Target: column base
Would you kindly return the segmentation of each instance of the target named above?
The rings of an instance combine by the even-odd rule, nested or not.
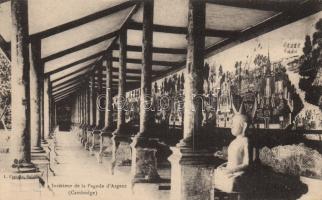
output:
[[[80,124],[80,126],[76,132],[76,136],[77,135],[79,140],[83,139],[82,138],[83,132],[85,125],[84,124]]]
[[[42,174],[41,178],[44,180],[43,184],[48,186],[48,179],[50,170],[53,170],[50,167],[50,160],[47,154],[36,154],[34,157],[32,154],[32,163],[35,164]],[[53,175],[55,175],[54,173]]]
[[[48,144],[47,140],[43,139],[41,140],[41,144]]]
[[[80,136],[80,141],[83,146],[84,146],[87,140],[87,132],[88,126],[86,125],[84,125]]]
[[[92,138],[91,139],[92,135],[92,130],[88,129],[87,131],[86,129],[86,139],[84,145],[85,149],[88,150],[90,149]]]
[[[91,145],[89,147],[90,155],[94,156],[96,151],[99,151],[100,145],[100,129],[99,131],[96,127],[92,132],[91,135],[92,139],[91,137],[92,140]]]
[[[86,133],[82,136],[81,140],[80,140],[82,145],[85,146],[86,142],[87,142]]]
[[[100,146],[97,158],[99,163],[102,163],[102,157],[105,157],[112,156],[113,144],[112,138],[113,136],[112,134],[114,129],[112,128],[105,128],[101,130],[100,137]]]
[[[141,183],[145,182],[152,183],[156,183],[161,182],[161,178],[158,173],[157,168],[157,159],[156,154],[158,146],[158,141],[150,138],[144,137],[142,137],[140,133],[135,137],[134,138],[132,145],[131,143],[132,151],[132,170],[131,168],[132,176],[132,182],[135,183]]]
[[[41,147],[32,147],[31,152],[32,154],[45,153],[46,151]]]
[[[113,144],[112,149],[111,171],[112,174],[114,174],[114,170],[116,166],[131,166],[132,153],[130,144],[131,144],[132,141],[131,136],[122,134],[114,134],[118,132],[114,132],[113,135],[112,140]]]
[[[39,172],[39,170],[34,164],[30,162],[31,163],[19,163],[15,161],[17,160],[15,160],[11,167],[12,167],[10,171],[10,172],[15,173],[34,173]]]
[[[173,154],[168,158],[171,163],[171,199],[182,200],[198,199],[202,199],[206,200],[211,199],[212,191],[212,178],[214,169],[220,164],[216,164],[216,161],[212,151],[205,149],[198,149],[198,150],[188,147],[186,143],[179,143],[184,145],[171,148]]]
[[[78,140],[83,144],[84,132],[85,129],[82,129],[79,134],[78,136]]]

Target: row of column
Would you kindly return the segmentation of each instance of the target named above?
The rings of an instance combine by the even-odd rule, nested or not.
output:
[[[55,106],[50,97],[50,89],[51,87],[49,77],[44,78],[43,73],[43,67],[41,61],[41,39],[33,39],[29,42],[28,17],[28,1],[12,0],[11,5],[12,26],[11,31],[12,36],[11,41],[11,87],[12,123],[11,146],[10,151],[13,161],[12,170],[19,173],[28,172],[37,172],[36,166],[31,162],[31,153],[44,153],[42,146],[51,135],[52,130],[55,125],[55,114],[51,115],[52,111]]]
[[[50,96],[51,85],[49,77],[43,80],[42,64],[40,60],[41,56],[41,43],[40,39],[29,41],[28,18],[28,1],[11,0],[12,26],[11,54],[12,84],[12,145],[10,150],[13,156],[13,169],[17,169],[17,172],[35,172],[36,168],[31,161],[31,146],[34,152],[41,151],[41,139],[50,138],[55,122],[55,105]],[[184,109],[185,115],[184,122],[183,139],[173,150],[170,160],[172,165],[172,192],[178,192],[179,199],[190,199],[191,191],[198,189],[194,196],[204,195],[199,186],[209,184],[209,181],[200,178],[200,174],[209,174],[212,156],[211,145],[206,141],[210,141],[208,135],[202,131],[201,123],[202,119],[202,100],[192,98],[203,93],[202,84],[202,69],[204,60],[205,34],[205,1],[189,0],[187,36],[188,43],[187,54]],[[140,128],[131,144],[132,152],[132,173],[134,182],[146,181],[150,182],[161,181],[158,173],[155,153],[157,149],[153,134],[153,121],[151,114],[146,105],[151,103],[151,91],[153,31],[153,1],[143,1],[143,27],[141,89],[140,114]],[[130,131],[125,123],[125,111],[120,107],[125,99],[126,77],[126,28],[120,34],[119,78],[118,91],[118,104],[117,125],[114,130],[111,111],[111,87],[112,83],[111,68],[111,52],[107,52],[106,102],[105,123],[103,128],[103,112],[97,111],[96,104],[95,75],[90,76],[90,88],[87,88],[76,97],[76,108],[77,112],[73,121],[93,134],[98,133],[103,137],[112,134],[113,148],[113,164],[117,161],[116,153],[121,143],[130,143]],[[205,199],[204,196],[199,196],[199,199]],[[98,83],[102,82],[99,77]],[[103,89],[99,85],[99,90]]]
[[[187,35],[188,46],[187,47],[187,59],[185,71],[186,75],[185,87],[184,112],[184,121],[183,138],[177,146],[172,149],[173,153],[169,159],[171,163],[171,191],[176,194],[171,195],[179,199],[207,199],[210,195],[211,179],[209,176],[214,165],[214,161],[213,152],[215,147],[211,143],[210,135],[203,131],[202,126],[202,99],[193,97],[200,97],[203,93],[203,79],[202,68],[204,64],[205,34],[205,1],[189,0]],[[142,57],[140,109],[140,114],[139,133],[136,134],[132,142],[131,135],[131,129],[125,124],[125,112],[122,108],[125,99],[126,77],[126,53],[127,33],[126,29],[122,30],[119,37],[119,64],[118,97],[117,124],[113,127],[112,110],[112,96],[111,92],[112,84],[112,53],[107,51],[105,64],[106,68],[106,98],[105,116],[93,113],[95,109],[91,108],[90,115],[86,115],[91,118],[90,126],[94,127],[95,117],[99,121],[105,119],[104,127],[99,125],[101,140],[100,154],[104,150],[103,145],[104,138],[108,138],[112,147],[112,168],[121,163],[117,159],[117,151],[120,148],[131,148],[130,155],[132,170],[133,182],[158,182],[162,181],[157,171],[157,163],[156,154],[158,147],[157,136],[154,135],[153,124],[154,120],[150,110],[146,109],[151,104],[152,72],[153,22],[153,13],[154,5],[153,1],[143,1],[143,24]],[[93,97],[94,93],[94,87],[93,74],[91,81],[90,96],[90,102],[85,102],[92,107],[95,101]],[[200,189],[200,185],[206,186]]]

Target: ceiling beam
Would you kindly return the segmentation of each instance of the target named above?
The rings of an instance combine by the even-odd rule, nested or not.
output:
[[[152,65],[166,66],[171,67],[177,67],[181,65],[181,62],[165,61],[152,61]],[[142,64],[142,60],[141,59],[127,58],[126,61],[127,63]],[[113,62],[118,62],[119,60],[119,58],[117,57],[113,57]]]
[[[56,95],[52,97],[56,98],[60,96],[63,96],[73,91],[76,91],[84,87],[82,86],[84,85],[78,85],[74,87],[71,87],[70,89],[63,91],[58,92],[55,94]]]
[[[71,87],[67,87],[63,88],[60,90],[52,91],[52,94],[56,95],[60,93],[63,93],[64,91],[68,91],[72,89],[77,87],[81,87],[83,82],[78,83],[80,84],[75,85],[71,85]]]
[[[64,81],[55,85],[52,85],[52,87],[53,89],[66,84],[69,83],[74,82],[78,82],[78,81],[80,82],[86,78],[86,77],[90,75],[86,73],[87,74],[83,74],[79,76],[74,77],[70,79]]]
[[[65,87],[72,84],[77,83],[78,83],[82,82],[84,78],[86,78],[85,74],[80,75],[82,76],[78,76],[71,79],[69,79],[54,86],[53,85],[53,89],[57,89],[56,88],[60,89],[61,87]]]
[[[54,99],[57,98],[61,97],[65,95],[73,93],[79,90],[82,86],[80,84],[79,86],[72,88],[69,90],[64,91],[57,93],[52,96]]]
[[[157,53],[170,54],[184,54],[184,56],[187,52],[187,50],[186,49],[174,48],[167,48],[157,47],[153,47],[153,53]],[[141,46],[127,45],[127,50],[130,51],[138,52],[142,52],[142,48]],[[119,50],[119,46],[118,44],[114,44],[112,48],[112,50]]]
[[[4,54],[4,57],[5,55],[10,62],[11,59],[10,43],[6,42],[2,36],[0,34],[0,47]]]
[[[73,86],[74,86],[78,85],[82,83],[81,81],[74,81],[76,82],[72,82],[65,85],[59,86],[61,87],[57,87],[52,90],[52,92],[55,92],[65,90],[71,88]]]
[[[61,67],[51,71],[45,73],[45,75],[51,75],[72,67],[85,62],[99,57],[104,55],[106,53],[105,49],[104,51],[99,52],[90,56],[86,57],[74,62]]]
[[[52,92],[52,96],[54,97],[59,95],[64,94],[71,91],[81,88],[83,86],[80,84],[78,85],[77,85],[73,87],[63,90],[59,91],[54,93],[55,92]]]
[[[66,99],[67,98],[71,97],[79,90],[74,90],[76,91],[72,91],[64,95],[58,96],[60,97],[55,97],[54,99],[55,103],[57,103]]]
[[[93,69],[89,68],[93,66],[91,63],[90,65],[88,65],[80,69],[74,71],[63,76],[58,78],[51,81],[51,83],[54,83],[68,77],[83,71],[85,70],[89,70],[87,72],[91,71]]]
[[[271,31],[306,17],[314,14],[322,10],[322,4],[317,0],[308,0],[301,4],[295,9],[291,9],[287,11],[280,13],[261,23],[248,29],[241,31],[240,35],[236,38],[229,38],[219,42],[216,44],[205,49],[205,57],[209,57],[241,43],[257,37]],[[154,80],[159,79],[184,68],[186,63],[185,60],[180,67],[175,69],[170,69],[166,70],[153,79]]]
[[[117,5],[98,12],[94,13],[78,19],[63,24],[32,35],[31,37],[42,38],[46,38],[59,33],[69,30],[88,23],[107,16],[118,12],[128,8],[135,5],[137,3],[134,1],[127,1],[125,2]]]
[[[122,24],[121,25],[119,29],[119,32],[126,28],[127,25],[132,16],[136,13],[140,6],[140,5],[138,0],[136,5],[135,3],[135,5],[129,13]],[[106,52],[110,50],[111,50],[112,46],[116,43],[118,38],[119,38],[119,33],[113,40],[109,46],[107,47]],[[101,61],[103,57],[99,59],[95,62],[97,63],[101,62]]]
[[[240,8],[254,9],[258,10],[279,12],[287,10],[293,8],[298,5],[298,2],[294,1],[277,1],[257,0],[207,0],[206,2],[208,3],[220,5],[235,7]]]
[[[66,98],[70,96],[71,95],[66,95],[62,96],[58,98],[53,98],[54,102],[55,103],[59,103],[61,101],[65,100]]]
[[[68,95],[68,96],[72,94],[80,89],[81,89],[81,87],[79,88],[75,88],[71,90],[64,93],[59,94],[53,97],[54,99],[58,99],[64,97]]]
[[[74,92],[69,93],[71,94],[67,94],[58,98],[54,98],[54,102],[56,103],[60,102],[64,100],[68,97],[72,96]]]
[[[187,27],[179,27],[173,26],[161,25],[153,24],[153,32],[171,33],[174,34],[187,34]],[[239,32],[239,31],[222,30],[210,29],[206,29],[206,36],[209,37],[220,37],[227,38],[234,37],[238,36]],[[132,21],[128,23],[128,29],[135,30],[142,30],[142,23]]]
[[[117,30],[94,39],[72,47],[68,49],[66,49],[48,56],[42,59],[44,63],[64,56],[71,53],[81,50],[86,48],[97,44],[101,42],[105,41],[114,37],[118,34],[119,30]]]
[[[74,87],[83,83],[84,82],[80,81],[76,82],[78,81],[75,82],[66,84],[66,85],[58,87],[59,88],[53,88],[55,89],[51,91],[54,93],[58,93],[57,92],[66,90],[70,88]]]

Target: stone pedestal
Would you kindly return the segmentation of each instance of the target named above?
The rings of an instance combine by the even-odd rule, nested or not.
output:
[[[88,150],[89,150],[90,147],[92,142],[92,130],[93,132],[92,128],[88,128],[86,131],[86,140],[84,144],[85,149]]]
[[[49,173],[51,168],[50,167],[50,162],[49,155],[45,153],[40,154],[32,155],[32,161],[37,167],[41,173],[41,178],[44,182],[43,181],[43,185],[48,185],[48,181]]]
[[[120,166],[130,166],[131,164],[132,154],[132,150],[130,145],[132,141],[131,137],[129,135],[119,134],[113,134],[112,141],[113,142],[112,151],[111,170],[111,174],[114,174],[115,167]]]
[[[95,151],[99,151],[100,147],[100,130],[96,129],[92,131],[91,136],[92,141],[90,147],[89,146],[90,153],[91,155],[95,155]]]
[[[80,141],[82,137],[83,129],[84,125],[82,124],[79,126],[79,130],[77,132],[77,136]]]
[[[81,133],[80,140],[82,145],[86,145],[85,144],[87,140],[87,131],[88,127],[86,126],[84,126]]]
[[[18,176],[21,172],[21,174],[28,173],[35,173],[39,172],[39,170],[33,163],[29,163],[21,162],[20,164],[18,160],[14,160],[14,164],[13,162],[11,171],[14,175],[15,172],[17,175]]]
[[[135,183],[144,182],[157,183],[161,181],[161,179],[157,171],[157,160],[156,155],[158,142],[155,140],[137,135],[134,139],[132,145],[131,143],[132,151],[132,166],[131,170],[132,178],[132,182]]]
[[[213,152],[206,150],[194,150],[190,148],[182,147],[178,146],[170,149],[174,152],[169,158],[171,164],[171,200],[197,200],[201,199],[206,200],[211,199],[212,189],[212,179],[213,171],[216,167],[215,161],[213,156]]]
[[[101,130],[100,137],[100,145],[98,155],[98,162],[101,163],[102,163],[102,157],[105,157],[112,156],[113,144],[113,139],[112,141],[113,134],[112,136],[113,130],[113,128],[108,128],[110,129],[105,129]]]

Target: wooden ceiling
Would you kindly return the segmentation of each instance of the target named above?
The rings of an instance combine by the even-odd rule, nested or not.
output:
[[[108,50],[113,51],[113,89],[117,88],[119,49],[118,36],[121,29],[127,29],[127,81],[131,82],[127,88],[128,90],[139,87],[142,58],[142,21],[143,11],[140,1],[112,0],[58,0],[54,1],[48,0],[29,0],[29,19],[30,41],[41,40],[41,66],[45,75],[50,77],[53,97],[58,100],[63,99],[82,88],[90,74],[95,70],[102,68],[102,74],[105,74],[103,61]],[[233,46],[303,18],[321,11],[321,3],[317,0],[260,0],[256,1],[242,0],[206,0],[206,42],[205,57],[213,55]],[[155,0],[154,5],[153,46],[153,78],[157,79],[175,71],[182,69],[185,65],[187,43],[186,39],[187,27],[188,0]],[[0,0],[0,46],[8,58],[10,58],[10,1]]]

